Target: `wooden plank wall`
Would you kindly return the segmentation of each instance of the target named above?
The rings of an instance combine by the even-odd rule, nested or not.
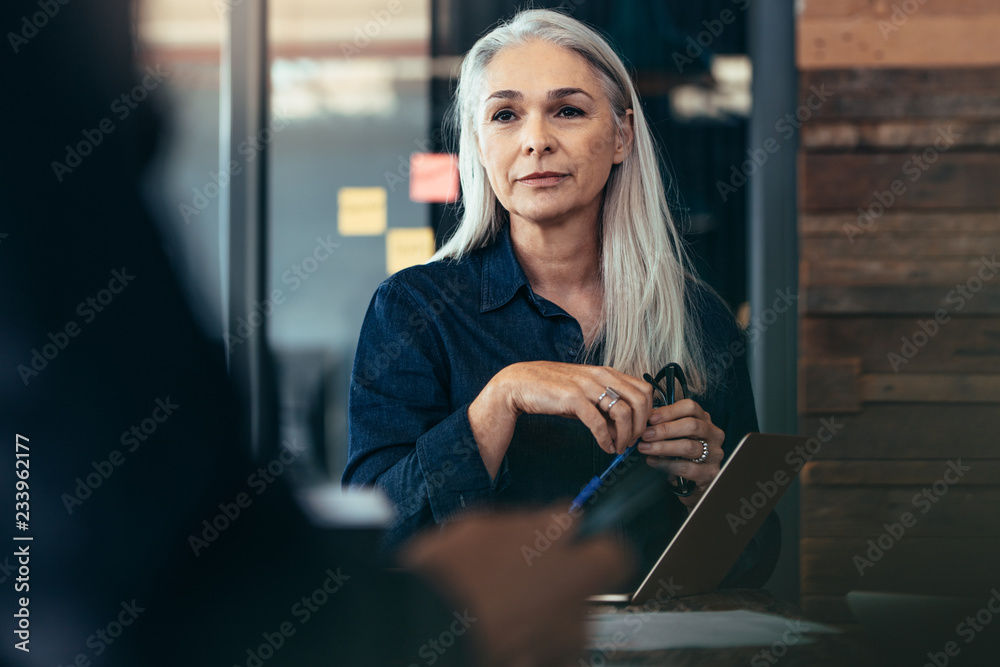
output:
[[[1000,571],[1000,267],[995,263],[1000,247],[1000,2],[987,0],[808,0],[798,3],[798,59],[800,83],[799,223],[800,239],[800,422],[802,434],[818,434],[813,457],[802,472],[801,604],[812,617],[832,622],[853,622],[843,596],[853,589],[947,594],[966,589],[971,594]]]

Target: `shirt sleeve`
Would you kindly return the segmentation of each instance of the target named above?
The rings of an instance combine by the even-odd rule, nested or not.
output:
[[[391,499],[396,511],[396,520],[385,537],[385,545],[390,551],[422,528],[452,520],[469,511],[491,510],[497,494],[510,482],[506,459],[493,480],[482,461],[467,415],[468,404],[451,406],[449,387],[449,365],[447,353],[430,315],[422,311],[404,288],[387,281],[377,289],[364,319],[352,373],[348,409],[349,433],[348,460],[343,483],[378,487]]]

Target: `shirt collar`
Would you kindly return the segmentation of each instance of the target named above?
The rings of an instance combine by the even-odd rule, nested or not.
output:
[[[493,243],[485,249],[482,262],[482,283],[481,312],[486,312],[501,307],[510,301],[522,286],[528,286],[528,281],[514,254],[512,243],[510,237],[509,225],[504,225]]]

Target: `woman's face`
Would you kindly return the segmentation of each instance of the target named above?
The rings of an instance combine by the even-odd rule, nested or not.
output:
[[[574,51],[540,40],[534,40],[525,44],[506,48],[495,55],[485,73],[478,121],[480,158],[497,198],[510,213],[512,222],[519,219],[549,226],[579,221],[596,222],[600,209],[602,193],[613,165],[622,162],[631,138],[631,122],[624,122],[627,137],[623,138],[616,129],[611,106],[598,79],[585,59]]]

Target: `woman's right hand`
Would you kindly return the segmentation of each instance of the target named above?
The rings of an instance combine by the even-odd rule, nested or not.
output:
[[[586,425],[602,449],[610,453],[620,453],[633,444],[647,428],[647,422],[652,410],[652,386],[644,381],[608,367],[544,361],[513,363],[495,375],[468,408],[468,417],[483,460],[491,477],[495,476],[512,437],[517,418],[522,414],[543,414],[576,418]],[[599,398],[610,387],[620,398],[607,410],[612,398],[606,395],[598,404]]]

